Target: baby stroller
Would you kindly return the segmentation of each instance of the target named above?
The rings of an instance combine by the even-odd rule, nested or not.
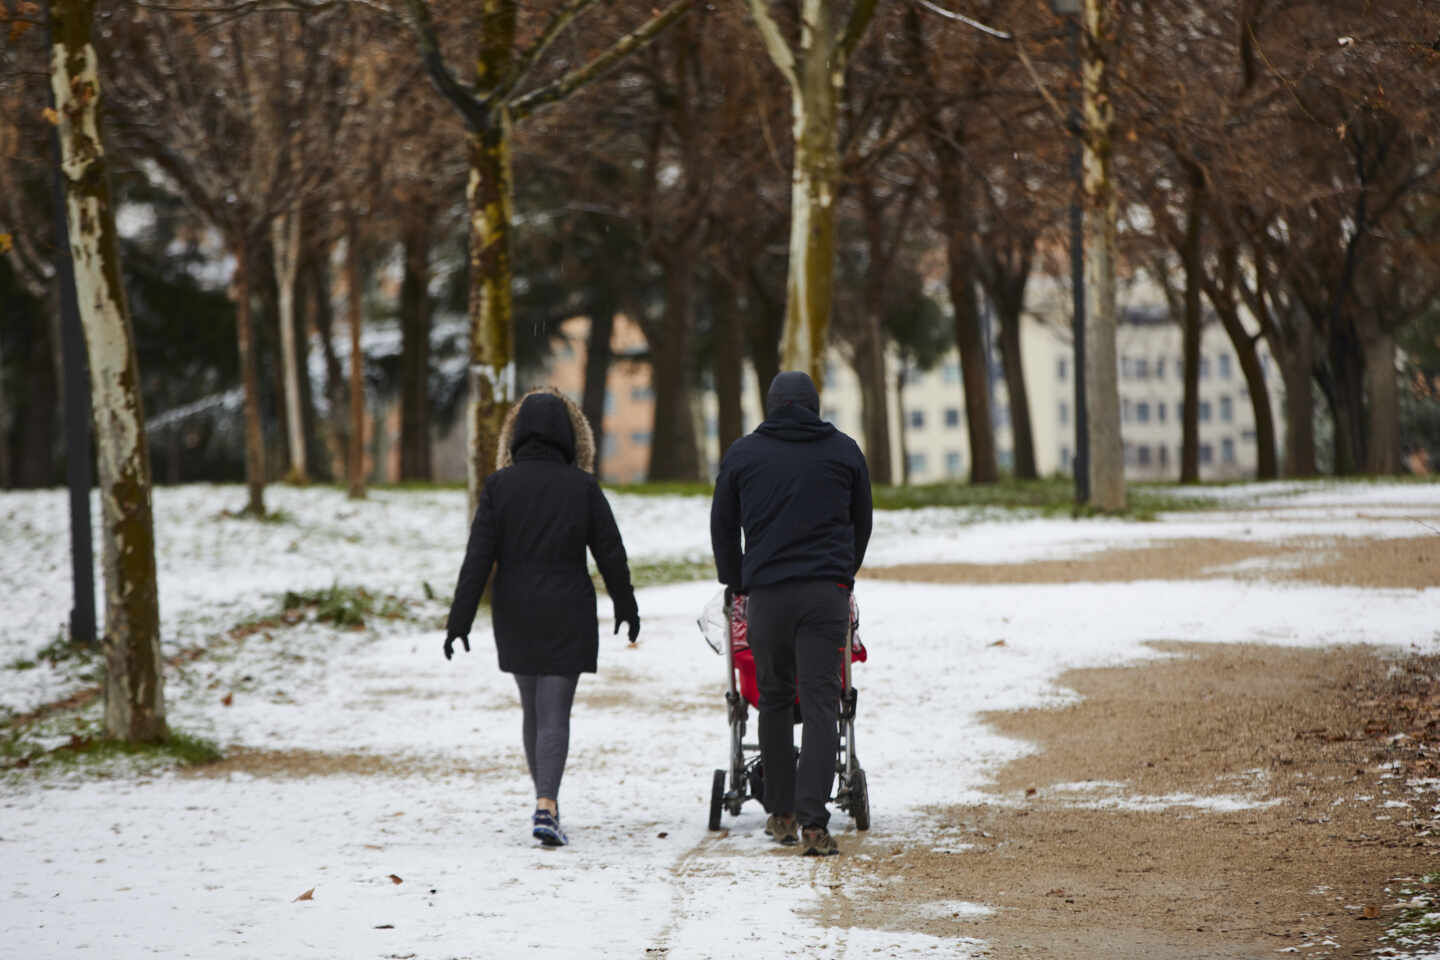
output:
[[[709,830],[720,830],[722,809],[737,817],[745,800],[764,801],[764,773],[757,743],[745,742],[749,706],[758,709],[759,698],[755,662],[748,643],[744,595],[735,597],[729,611],[725,607],[722,590],[706,606],[697,622],[709,646],[718,654],[724,654],[728,688],[725,695],[730,733],[728,769],[716,769],[713,774],[708,823]],[[855,746],[855,723],[857,692],[851,681],[852,663],[868,660],[868,654],[858,635],[858,611],[852,591],[850,602],[850,616],[842,665],[839,713],[839,744],[836,768],[837,794],[830,800],[851,816],[858,831],[870,829],[868,794],[865,774],[858,761]]]

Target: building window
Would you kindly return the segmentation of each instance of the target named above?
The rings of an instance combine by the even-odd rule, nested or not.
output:
[[[602,458],[607,459],[614,457],[618,450],[618,440],[614,434],[608,433],[604,435],[602,443]]]
[[[1256,433],[1252,430],[1247,430],[1242,432],[1241,437],[1242,442],[1249,443],[1256,443]]]
[[[653,390],[647,386],[636,386],[631,388],[631,401],[637,403],[648,402],[652,402],[654,398]]]
[[[1199,422],[1206,423],[1210,422],[1211,418],[1211,405],[1209,401],[1203,400],[1198,403],[1198,418]]]
[[[1132,416],[1132,408],[1131,401],[1127,398],[1122,398],[1122,422],[1127,423],[1131,422]]]
[[[1231,375],[1231,356],[1225,352],[1217,356],[1218,362],[1218,374],[1221,379],[1230,379]]]
[[[1155,377],[1158,379],[1164,379],[1165,375],[1166,359],[1163,355],[1156,358],[1155,369]]]
[[[1066,357],[1059,357],[1057,360],[1057,380],[1063,381],[1068,378],[1068,362]]]
[[[648,446],[651,444],[652,434],[648,431],[636,431],[631,433],[630,437],[632,444],[639,446]]]
[[[1167,419],[1167,406],[1165,402],[1161,401],[1156,403],[1156,418],[1159,423],[1165,423]]]
[[[1120,375],[1121,379],[1128,379],[1132,377],[1132,365],[1131,358],[1125,354],[1120,357]]]
[[[1213,464],[1213,448],[1211,444],[1207,443],[1201,443],[1198,450],[1200,464],[1205,465]]]
[[[1236,463],[1235,446],[1233,438],[1228,436],[1221,439],[1221,458],[1223,463],[1228,464]]]
[[[944,412],[944,423],[946,428],[957,428],[960,423],[960,413],[959,408],[946,408]]]
[[[1141,445],[1137,447],[1136,454],[1138,465],[1142,467],[1149,467],[1151,464],[1151,448],[1147,445]]]
[[[1148,379],[1150,375],[1148,358],[1144,357],[1138,357],[1135,361],[1134,370],[1136,378],[1141,380]]]
[[[1137,422],[1142,423],[1148,423],[1150,419],[1150,407],[1148,402],[1142,401],[1136,403],[1135,414]]]
[[[945,456],[945,467],[947,476],[951,477],[955,477],[960,475],[962,471],[962,461],[960,452],[956,451],[948,451]]]
[[[1061,469],[1068,470],[1072,468],[1072,455],[1069,446],[1061,446],[1059,458]]]
[[[958,363],[946,363],[943,368],[943,379],[946,384],[956,384],[960,383],[960,369]]]
[[[925,453],[912,453],[907,456],[908,470],[911,475],[922,474],[926,471],[927,463],[927,459]]]
[[[1210,375],[1209,359],[1208,355],[1201,355],[1199,365],[1199,375],[1201,379],[1208,379]]]
[[[1062,425],[1068,425],[1069,421],[1069,405],[1065,402],[1058,403],[1058,422]]]
[[[909,426],[913,429],[924,429],[925,421],[924,411],[916,409],[909,412]]]
[[[1159,467],[1163,470],[1168,467],[1168,447],[1163,444],[1157,445],[1158,463]]]
[[[1219,408],[1220,420],[1227,423],[1233,421],[1233,402],[1231,396],[1225,395],[1220,397],[1219,402]]]
[[[1123,443],[1123,458],[1125,466],[1135,466],[1136,460],[1135,445],[1128,443]]]

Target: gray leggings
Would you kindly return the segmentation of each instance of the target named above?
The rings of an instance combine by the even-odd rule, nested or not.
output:
[[[537,798],[557,799],[568,753],[570,714],[579,675],[532,675],[514,674],[523,707],[523,739],[526,758]]]

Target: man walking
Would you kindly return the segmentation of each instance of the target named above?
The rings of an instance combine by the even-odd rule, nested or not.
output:
[[[803,841],[803,854],[828,856],[839,851],[828,830],[828,802],[835,774],[842,659],[854,576],[861,565],[872,527],[872,502],[867,464],[855,441],[819,417],[819,394],[807,373],[791,371],[778,374],[768,390],[765,421],[730,447],[721,464],[712,504],[711,537],[718,578],[726,586],[727,604],[734,594],[747,594],[748,638],[756,662],[759,691],[759,741],[765,776],[766,833],[784,845]],[[803,731],[799,762],[794,761],[793,705],[798,695]]]

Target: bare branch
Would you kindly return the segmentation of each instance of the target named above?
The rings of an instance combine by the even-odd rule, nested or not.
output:
[[[530,71],[563,30],[574,22],[586,9],[594,4],[595,0],[572,0],[556,12],[545,29],[530,47],[521,53],[508,80],[494,89],[491,94],[497,101],[504,101]]]
[[[920,6],[946,18],[963,23],[990,35],[1003,40],[1011,40],[1016,38],[1011,34],[988,26],[978,21],[961,14],[943,8],[927,0],[914,0]]]
[[[542,87],[518,98],[510,103],[511,116],[518,121],[541,107],[563,99],[576,89],[603,75],[631,53],[647,44],[666,27],[688,11],[695,0],[677,0],[661,11],[640,27],[620,39],[611,47],[589,63]],[[413,5],[424,0],[408,0]]]
[[[767,0],[749,0],[749,6],[767,50],[772,60],[779,69],[793,90],[798,87],[794,53],[782,35],[778,26],[766,5]]]
[[[852,9],[851,14],[837,48],[837,53],[842,63],[847,60],[857,46],[873,16],[878,0],[859,0]]]
[[[491,120],[489,106],[458,80],[445,64],[427,0],[405,0],[411,15],[411,25],[421,46],[421,52],[432,82],[440,93],[456,108],[472,131],[483,130]]]

